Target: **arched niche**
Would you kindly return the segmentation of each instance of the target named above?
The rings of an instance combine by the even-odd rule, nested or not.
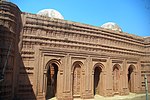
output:
[[[92,74],[93,72],[92,76],[93,74],[93,95],[103,95],[104,94],[104,90],[103,92],[104,88],[104,82],[103,84],[104,80],[104,69],[105,71],[104,65],[100,63],[96,63],[93,68]]]
[[[128,84],[129,93],[130,92],[134,92],[135,90],[135,75],[136,67],[133,65],[129,65],[127,72]]]
[[[120,85],[121,81],[120,83],[121,78],[120,80],[121,67],[119,64],[115,64],[113,67],[113,89],[114,95],[117,94],[121,93],[120,92],[120,87],[121,83]]]
[[[57,93],[58,89],[57,90],[58,78],[58,73],[60,65],[60,61],[55,59],[51,59],[53,60],[49,60],[45,67],[47,71],[46,74],[46,79],[45,77],[46,81],[46,90],[45,88],[46,92],[46,99],[50,99],[54,97],[57,97]]]
[[[80,89],[82,89],[81,85],[82,87],[81,82],[82,84],[82,76],[81,72],[82,72],[83,63],[81,61],[77,61],[73,63],[71,71],[72,73],[72,94],[74,98],[80,98],[81,96],[82,90]]]

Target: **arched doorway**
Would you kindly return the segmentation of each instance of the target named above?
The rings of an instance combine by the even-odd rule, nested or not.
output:
[[[114,94],[119,94],[119,90],[120,80],[120,69],[118,68],[120,68],[118,64],[116,64],[115,66],[114,64],[113,71],[113,88]]]
[[[57,64],[53,63],[50,63],[47,71],[47,88],[46,99],[49,99],[55,97],[57,92],[57,78],[58,68]]]
[[[80,97],[81,95],[81,67],[77,62],[74,66],[73,73],[73,97]]]
[[[134,78],[134,71],[133,73],[134,69],[132,68],[135,66],[130,65],[128,69],[128,86],[129,92],[134,92],[134,85],[133,87],[134,83],[133,84],[134,80],[133,82]]]
[[[101,89],[100,84],[100,79],[101,81],[100,76],[100,75],[102,71],[103,70],[99,67],[95,67],[94,72],[94,96],[96,94],[100,94],[100,87]]]

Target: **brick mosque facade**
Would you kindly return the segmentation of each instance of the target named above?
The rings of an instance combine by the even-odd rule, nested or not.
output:
[[[15,4],[8,2],[4,1],[0,1],[0,72],[2,72],[4,63],[11,43],[12,45],[4,77],[4,81],[0,83],[0,90],[1,88],[0,97],[3,100],[13,100],[11,99],[20,100],[42,100],[49,99],[55,97],[59,100],[71,100],[74,98],[79,98],[83,99],[94,98],[94,95],[100,95],[105,97],[117,95],[128,95],[130,92],[135,93],[144,93],[145,91],[144,75],[147,74],[149,90],[150,90],[150,37],[142,37],[133,35],[128,33],[109,30],[103,28],[75,22],[47,17],[41,16],[40,15],[21,12],[19,8]]]

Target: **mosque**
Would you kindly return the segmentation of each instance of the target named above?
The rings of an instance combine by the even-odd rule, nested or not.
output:
[[[149,91],[150,89],[150,37],[142,37],[127,33],[123,32],[123,31],[117,24],[113,22],[109,22],[104,24],[99,27],[94,26],[66,20],[64,18],[59,12],[53,9],[45,9],[40,11],[36,14],[21,12],[19,8],[13,3],[4,1],[0,1],[0,76],[0,100],[47,100],[55,97],[59,100],[72,100],[75,98],[87,99],[94,98],[95,95],[100,95],[105,97],[117,95],[127,95],[130,93],[145,93],[145,88],[144,75],[147,75],[148,83]]]

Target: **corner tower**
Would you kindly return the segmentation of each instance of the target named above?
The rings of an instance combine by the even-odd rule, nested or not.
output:
[[[19,41],[19,37],[21,29],[21,12],[19,8],[15,5],[9,2],[4,1],[0,1],[0,73],[1,79],[0,88],[1,90],[0,95],[0,99],[3,100],[5,99],[10,100],[13,98],[14,98],[15,91],[17,86],[17,76],[16,78],[18,67],[18,63],[19,50],[18,45]]]

